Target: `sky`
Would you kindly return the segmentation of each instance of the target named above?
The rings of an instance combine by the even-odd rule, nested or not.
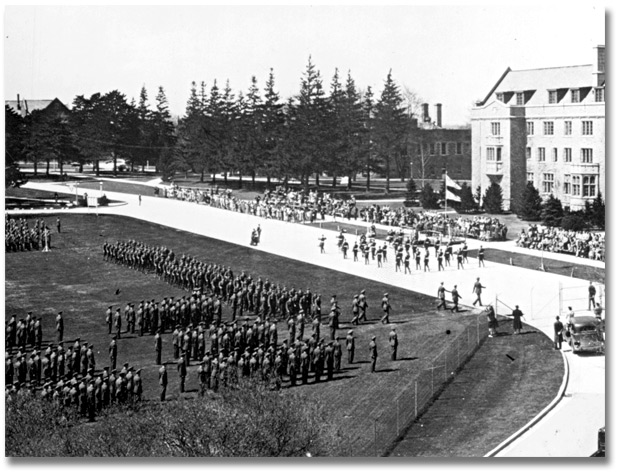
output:
[[[343,81],[349,71],[359,89],[370,87],[378,98],[389,72],[400,87],[415,92],[421,100],[430,104],[433,118],[435,103],[442,103],[444,127],[468,124],[470,107],[485,96],[508,66],[512,70],[587,64],[594,62],[594,46],[605,43],[605,8],[600,3],[539,1],[471,6],[467,3],[433,6],[409,4],[387,6],[335,4],[326,5],[138,6],[4,6],[4,99],[50,99],[56,97],[68,105],[76,96],[120,90],[129,99],[138,99],[141,87],[145,86],[152,106],[159,86],[164,88],[172,114],[183,116],[192,81],[223,86],[228,79],[235,94],[247,91],[254,75],[263,90],[271,67],[274,71],[276,87],[283,100],[296,94],[310,57],[323,78],[327,90],[337,67]]]

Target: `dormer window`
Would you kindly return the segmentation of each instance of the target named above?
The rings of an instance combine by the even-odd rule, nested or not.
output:
[[[548,103],[551,104],[556,104],[558,101],[558,97],[557,90],[549,90],[548,93]]]
[[[605,101],[604,94],[604,88],[596,88],[594,92],[595,94],[595,102],[599,102],[600,103]]]
[[[579,103],[580,101],[580,93],[579,89],[572,89],[571,92],[571,103]]]
[[[524,93],[522,92],[517,92],[516,95],[516,105],[524,105]]]
[[[496,95],[496,99],[501,102],[504,102],[504,94],[502,93],[497,93]]]

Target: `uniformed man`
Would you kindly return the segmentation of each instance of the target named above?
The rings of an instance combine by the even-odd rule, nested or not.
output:
[[[165,364],[164,364],[160,367],[159,372],[160,397],[160,401],[165,401],[166,397],[166,391],[168,383],[168,379],[167,372]]]
[[[60,311],[56,317],[56,324],[57,338],[57,342],[59,343],[63,341],[64,329],[64,321],[62,315],[62,311]]]
[[[381,323],[384,324],[388,324],[390,323],[389,318],[391,307],[391,306],[389,302],[389,297],[388,293],[384,293],[384,294],[381,305],[384,313],[383,317],[381,319]]]
[[[114,325],[116,332],[116,338],[119,339],[121,338],[122,320],[120,309],[121,308],[117,308],[114,315]]]
[[[476,306],[476,303],[479,303],[481,307],[482,306],[481,297],[481,292],[483,288],[487,288],[480,283],[480,278],[478,277],[475,282],[473,288],[472,293],[476,293],[476,299],[473,304],[473,306]]]
[[[348,357],[348,362],[349,364],[353,364],[354,360],[355,350],[355,339],[353,335],[353,330],[349,330],[347,334],[346,341],[346,346]]]
[[[451,292],[452,296],[453,307],[451,308],[451,312],[457,311],[455,312],[459,313],[458,300],[463,297],[461,297],[458,292],[456,284]]]
[[[482,245],[481,245],[479,250],[478,251],[478,257],[479,267],[483,267],[485,266],[484,261],[484,249]]]
[[[179,376],[179,389],[180,393],[184,393],[185,391],[185,383],[187,372],[187,366],[184,358],[184,354],[178,359],[177,364],[177,369]]]
[[[424,259],[424,272],[426,272],[428,270],[430,272],[429,262],[430,258],[430,254],[428,249],[425,250]]]
[[[162,338],[160,333],[160,329],[155,335],[155,347],[156,361],[156,365],[161,365],[162,343]]]
[[[447,309],[445,297],[445,289],[444,284],[442,281],[438,289],[438,294],[437,296],[440,302],[438,306],[437,307],[438,310],[442,308]]]
[[[392,329],[389,334],[389,342],[391,349],[391,360],[394,361],[397,359],[398,339],[398,338],[395,327],[392,327]]]
[[[439,248],[437,252],[436,250],[436,256],[438,264],[438,271],[445,270],[443,264],[443,252],[441,248]]]
[[[114,336],[111,341],[109,345],[109,356],[111,369],[116,369],[117,355],[117,349],[116,336]]]
[[[376,341],[376,336],[372,336],[371,340],[369,344],[369,350],[371,366],[371,373],[375,372],[377,358],[378,356]]]

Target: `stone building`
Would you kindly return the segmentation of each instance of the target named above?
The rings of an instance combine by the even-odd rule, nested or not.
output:
[[[519,197],[527,182],[531,181],[544,198],[553,195],[560,199],[565,207],[575,210],[585,207],[585,201],[594,199],[599,191],[605,199],[605,46],[596,46],[594,64],[515,71],[508,68],[487,95],[472,111],[472,187],[481,186],[482,194],[492,182],[497,182],[502,188],[506,210]]]

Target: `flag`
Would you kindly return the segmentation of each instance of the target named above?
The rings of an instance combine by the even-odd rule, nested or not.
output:
[[[448,187],[453,188],[457,190],[461,190],[461,188],[456,182],[451,179],[447,173],[446,174],[446,187]]]
[[[446,189],[446,200],[450,200],[458,202],[461,202],[461,198],[458,196],[452,193],[450,190]]]

